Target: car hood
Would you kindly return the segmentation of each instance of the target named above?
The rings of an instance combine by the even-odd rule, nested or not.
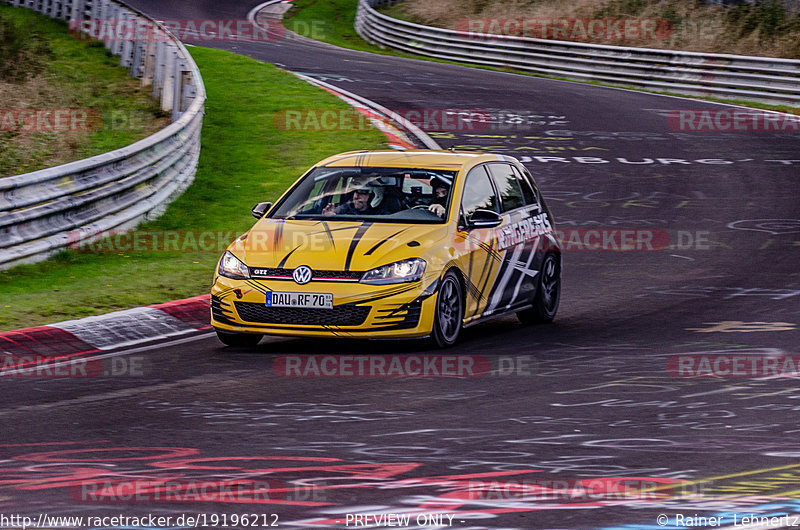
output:
[[[382,223],[337,221],[285,220],[260,219],[246,235],[234,242],[230,249],[250,267],[293,269],[304,264],[315,270],[364,271],[404,259],[422,256],[439,245],[447,233],[446,225]]]

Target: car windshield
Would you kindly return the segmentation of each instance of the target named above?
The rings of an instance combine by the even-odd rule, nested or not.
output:
[[[320,167],[314,169],[295,185],[270,216],[277,219],[358,220],[419,223],[441,223],[447,218],[452,192],[452,186],[456,171],[413,168],[345,167]]]

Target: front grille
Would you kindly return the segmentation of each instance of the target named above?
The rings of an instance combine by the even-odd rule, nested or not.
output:
[[[312,270],[312,282],[316,280],[347,281],[358,281],[363,274],[363,271],[346,271],[324,270]],[[294,269],[280,268],[260,268],[254,267],[250,269],[251,276],[255,279],[260,278],[264,278],[284,280],[292,280],[292,273]]]
[[[271,324],[286,324],[328,326],[358,326],[363,324],[370,311],[370,306],[362,306],[346,305],[336,306],[332,309],[306,308],[280,308],[268,307],[261,303],[243,302],[233,302],[241,320],[249,322]]]
[[[408,329],[416,327],[419,323],[421,314],[422,300],[418,299],[410,303],[406,304],[395,310],[379,310],[375,318],[376,322],[388,321],[394,324],[397,329]]]
[[[217,297],[212,295],[211,300],[211,309],[214,320],[221,322],[229,321],[229,320],[233,315],[231,310],[229,304],[225,302],[221,299]]]

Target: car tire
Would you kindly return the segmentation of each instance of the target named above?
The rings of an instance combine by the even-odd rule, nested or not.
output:
[[[460,282],[455,272],[449,270],[444,276],[439,287],[437,296],[431,337],[435,345],[440,348],[447,348],[453,346],[459,338],[463,325],[464,299]]]
[[[532,307],[517,313],[518,319],[524,324],[529,325],[553,322],[559,305],[561,285],[561,272],[560,259],[557,254],[549,253],[544,258],[540,271],[538,284]]]
[[[237,333],[223,332],[217,330],[216,332],[219,339],[225,345],[233,347],[252,347],[257,345],[264,336],[260,334],[251,334]]]

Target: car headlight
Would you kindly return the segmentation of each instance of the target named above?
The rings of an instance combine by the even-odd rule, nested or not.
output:
[[[239,280],[245,279],[249,279],[250,275],[248,267],[241,261],[233,255],[230,251],[226,251],[223,255],[218,268],[219,275],[227,278]]]
[[[394,263],[373,269],[363,274],[359,283],[377,284],[375,285],[411,282],[417,281],[421,279],[426,267],[426,262],[418,258],[414,258]]]

